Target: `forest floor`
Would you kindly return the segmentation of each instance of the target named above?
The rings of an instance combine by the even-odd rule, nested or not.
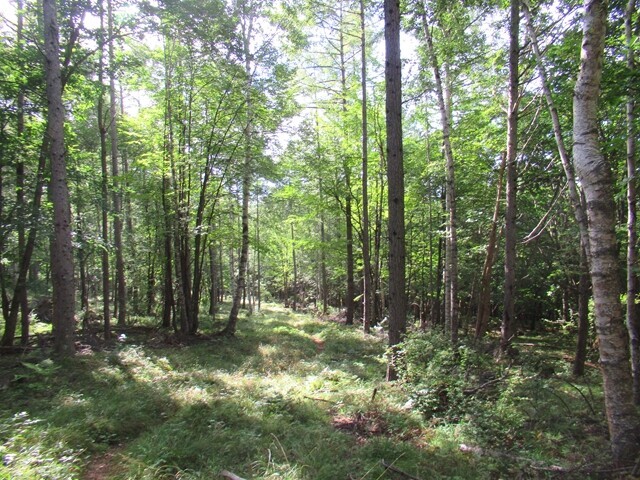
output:
[[[385,338],[381,335],[365,336],[356,328],[271,305],[240,322],[235,338],[208,336],[221,325],[210,321],[196,341],[187,344],[157,330],[141,328],[128,330],[109,349],[87,348],[74,358],[60,362],[49,360],[46,350],[0,357],[0,479],[218,479],[225,470],[245,479],[330,480],[545,478],[587,478],[586,458],[595,465],[606,455],[606,429],[601,413],[597,372],[588,376],[573,397],[558,393],[545,397],[544,402],[554,404],[571,416],[571,412],[589,410],[593,414],[586,420],[580,415],[580,433],[569,444],[559,432],[536,432],[546,450],[529,448],[526,455],[506,443],[518,433],[504,431],[504,449],[490,449],[473,441],[458,421],[434,421],[415,411],[402,384],[385,382]],[[593,478],[624,478],[624,473],[592,468]],[[523,340],[522,350],[535,345]]]

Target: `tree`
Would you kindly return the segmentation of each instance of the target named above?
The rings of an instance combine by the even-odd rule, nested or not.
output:
[[[74,335],[75,323],[75,294],[71,215],[66,167],[64,135],[64,106],[62,100],[62,80],[59,56],[59,43],[56,6],[55,0],[43,0],[43,14],[46,87],[48,108],[47,112],[48,134],[50,145],[51,177],[50,188],[54,211],[54,230],[51,246],[51,263],[53,290],[53,321],[56,353],[61,356],[69,356],[75,353]]]
[[[579,305],[578,338],[576,352],[576,358],[574,362],[574,374],[581,376],[584,372],[584,365],[586,357],[586,349],[588,330],[588,302],[589,298],[588,273],[588,267],[586,263],[586,253],[589,249],[589,242],[587,220],[581,194],[575,178],[575,174],[569,153],[566,147],[558,111],[553,97],[538,40],[529,6],[525,0],[523,4],[523,11],[526,22],[527,31],[535,58],[543,92],[552,121],[554,135],[563,169],[567,178],[569,198],[573,209],[574,216],[579,228],[581,244],[581,270],[579,293]]]
[[[362,100],[362,233],[361,237],[362,243],[363,269],[363,326],[365,333],[369,333],[371,324],[375,319],[373,315],[373,310],[372,293],[373,295],[370,250],[370,235],[368,179],[368,152],[367,97],[367,67],[365,19],[365,4],[364,0],[360,0],[361,49],[361,78]]]
[[[446,256],[445,276],[446,280],[445,291],[445,325],[450,334],[452,343],[457,343],[458,339],[458,258],[456,200],[455,185],[455,165],[453,151],[451,143],[450,94],[450,88],[446,79],[442,81],[441,71],[434,47],[427,15],[425,3],[422,7],[422,21],[431,65],[433,72],[442,128],[443,143],[446,166],[446,185],[445,200],[447,213]]]
[[[227,324],[223,332],[226,335],[234,335],[235,333],[242,296],[246,288],[246,284],[250,237],[249,232],[249,206],[253,172],[253,154],[252,150],[253,134],[253,114],[251,94],[253,70],[252,59],[252,42],[254,34],[254,13],[250,10],[251,6],[248,1],[243,1],[240,6],[241,10],[239,14],[242,28],[242,40],[243,44],[242,53],[245,62],[244,69],[246,80],[245,92],[246,98],[246,122],[244,128],[244,160],[242,170],[242,185],[241,189],[242,201],[242,231],[240,255],[235,291],[233,296],[232,305]]]
[[[626,105],[627,135],[626,147],[627,167],[627,235],[628,239],[627,250],[627,305],[626,309],[627,327],[629,332],[634,398],[636,405],[640,405],[640,314],[637,297],[640,292],[638,273],[638,258],[637,209],[637,180],[636,176],[637,136],[637,129],[635,125],[637,88],[633,80],[629,80]],[[625,12],[625,27],[626,49],[628,74],[633,75],[636,65],[635,44],[633,23],[636,12],[635,0],[629,0]]]
[[[117,322],[119,326],[124,326],[126,322],[127,306],[127,299],[122,235],[123,230],[121,181],[119,171],[118,128],[118,118],[117,97],[115,81],[116,71],[115,61],[113,4],[112,0],[107,0],[107,16],[109,43],[108,51],[109,63],[109,84],[110,114],[109,129],[112,177],[115,183],[113,191],[113,227],[114,247],[116,259],[116,266],[115,270],[116,278],[117,308]]]
[[[515,304],[516,262],[516,218],[517,164],[518,130],[519,80],[519,23],[520,15],[519,0],[510,0],[509,54],[509,76],[507,118],[506,182],[505,240],[505,256],[504,305],[501,333],[501,351],[505,352],[510,344],[516,332]]]
[[[585,0],[584,5],[583,35],[579,75],[575,86],[573,112],[574,118],[573,161],[585,194],[589,224],[590,253],[590,271],[593,290],[595,318],[604,385],[605,404],[613,458],[619,464],[637,460],[638,414],[633,402],[633,397],[627,333],[620,298],[620,267],[617,252],[614,191],[614,183],[610,166],[604,158],[598,136],[598,99],[602,74],[606,18],[606,9],[602,0]]]
[[[404,176],[402,122],[402,99],[400,39],[400,4],[398,0],[384,0],[385,34],[386,127],[387,174],[388,184],[388,224],[389,246],[389,345],[394,356],[393,349],[402,339],[406,330],[405,254],[404,195]],[[397,374],[391,357],[387,371],[387,380],[396,380]]]

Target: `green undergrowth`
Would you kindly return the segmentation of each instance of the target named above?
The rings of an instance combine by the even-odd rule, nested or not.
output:
[[[566,465],[597,460],[596,453],[605,449],[601,399],[596,375],[590,374],[579,381],[570,377],[561,359],[546,369],[547,356],[522,351],[520,360],[507,364],[463,345],[454,350],[438,335],[412,337],[405,345],[399,363],[403,380],[394,384],[385,383],[385,340],[379,336],[365,336],[357,329],[269,305],[262,312],[240,320],[237,336],[228,338],[204,335],[190,344],[151,342],[145,336],[130,334],[110,350],[84,354],[63,362],[53,361],[42,350],[18,357],[3,357],[0,399],[0,479],[214,479],[225,469],[247,479],[323,480],[403,478],[382,463],[420,479],[545,478],[546,472],[504,457],[461,452],[460,443],[539,461],[538,466],[561,462]],[[99,478],[94,471],[97,458],[109,458]],[[221,321],[205,323],[214,331]]]

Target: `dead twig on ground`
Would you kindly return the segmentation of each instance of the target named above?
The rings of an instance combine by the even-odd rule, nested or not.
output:
[[[391,471],[411,480],[421,480],[421,479],[410,474],[398,468],[393,465],[388,463],[384,460],[382,460],[381,463],[384,468],[389,471]]]

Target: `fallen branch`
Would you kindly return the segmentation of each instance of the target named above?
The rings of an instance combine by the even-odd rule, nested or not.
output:
[[[507,375],[501,377],[490,380],[474,388],[471,388],[463,390],[464,395],[468,396],[473,395],[483,389],[500,382],[506,379]]]
[[[244,480],[243,478],[238,476],[233,473],[226,470],[223,470],[220,472],[220,476],[229,480]]]
[[[564,467],[556,465],[546,465],[538,461],[524,457],[517,456],[494,450],[484,449],[480,447],[461,444],[459,447],[460,451],[467,453],[472,453],[481,456],[488,456],[494,458],[498,458],[526,464],[531,468],[537,470],[549,472],[568,473],[576,471],[583,467],[572,468],[568,469]]]
[[[330,403],[334,403],[334,401],[320,398],[312,397],[308,396],[304,396],[303,398],[311,400],[323,402]]]
[[[383,467],[387,470],[391,471],[411,480],[421,480],[421,479],[403,471],[389,463],[385,462],[385,460],[382,460],[381,463]]]

